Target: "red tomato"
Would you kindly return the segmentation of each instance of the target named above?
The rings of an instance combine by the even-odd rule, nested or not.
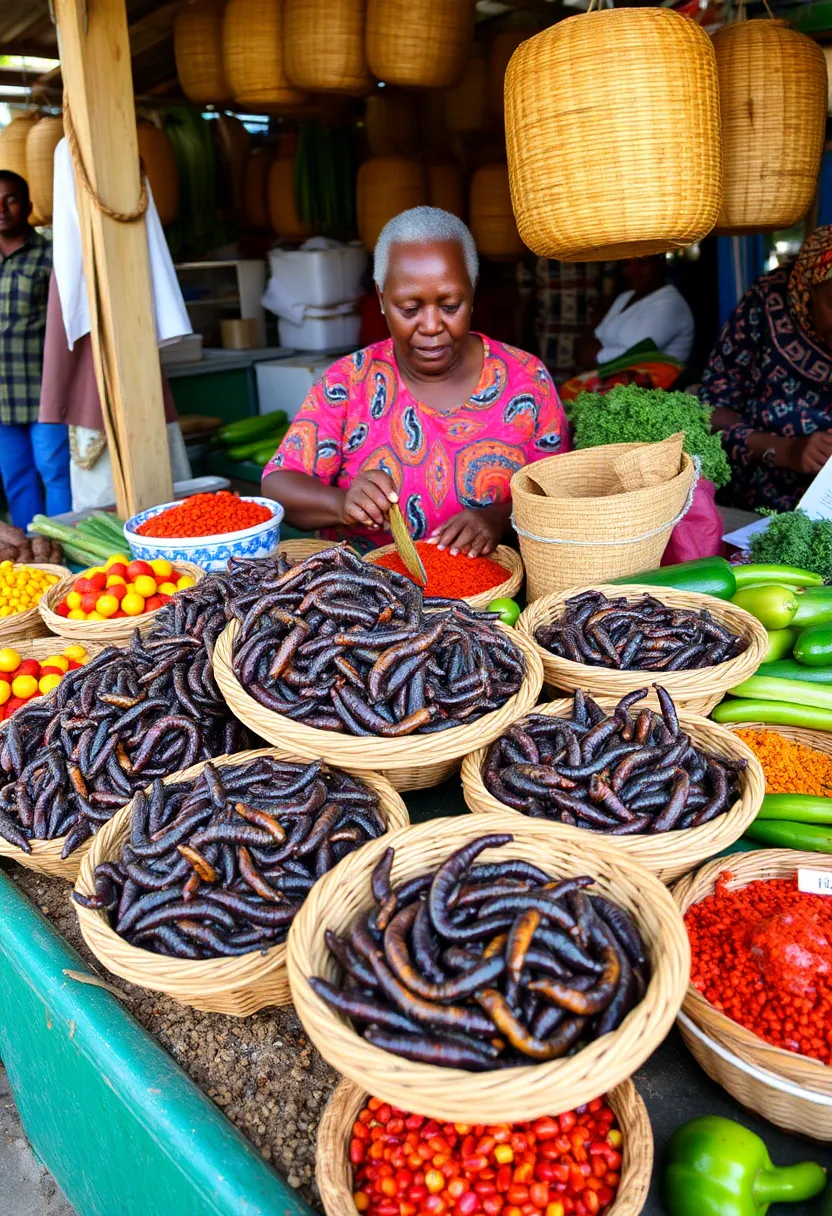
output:
[[[111,619],[126,618],[127,614],[122,609],[118,609],[113,615]]]
[[[90,583],[90,579],[85,577],[79,577],[74,581],[72,589],[83,595],[84,594],[92,590]]]
[[[164,604],[169,597],[157,594],[148,598],[145,602],[145,611],[149,612],[154,611],[164,606]]]
[[[88,591],[82,596],[81,605],[81,610],[87,613],[91,612],[95,610],[99,592],[95,591]]]
[[[157,598],[161,600],[163,605],[168,603],[173,597],[169,594],[159,593],[157,597],[151,597],[155,599]]]
[[[17,697],[13,697],[4,705],[5,716],[8,717],[17,709],[26,703],[26,699]]]
[[[80,669],[83,665],[75,660],[69,659],[69,666],[68,670],[75,670]]]
[[[127,579],[128,575],[128,566],[124,563],[119,562],[111,565],[106,573],[111,576],[113,575],[122,577]]]
[[[60,667],[52,665],[41,665],[40,674],[42,676],[53,674],[62,676],[64,673]]]
[[[30,675],[39,677],[40,673],[40,663],[34,659],[27,659],[22,661],[14,675]]]
[[[104,591],[106,587],[107,575],[103,572],[93,574],[89,580],[90,589],[97,591]]]
[[[61,602],[55,609],[56,614],[62,617],[67,618],[70,610],[66,602]]]
[[[154,572],[148,562],[140,560],[135,560],[128,563],[126,576],[131,582],[141,575],[146,575],[155,578]]]
[[[117,599],[120,603],[121,601],[127,593],[127,587],[123,584],[114,584],[106,589],[106,593]]]

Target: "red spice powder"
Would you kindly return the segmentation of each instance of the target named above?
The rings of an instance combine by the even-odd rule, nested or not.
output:
[[[437,546],[418,541],[415,546],[423,563],[428,581],[424,592],[430,596],[461,598],[472,596],[496,587],[508,579],[508,571],[498,563],[486,557],[472,558],[466,555],[452,555],[449,550],[440,551]],[[399,573],[412,577],[396,551],[377,559],[376,564]]]
[[[714,1007],[773,1045],[832,1064],[832,898],[799,892],[795,878],[760,880],[731,891],[725,886],[731,875],[721,874],[715,893],[688,909],[685,919],[693,954],[691,981]]]
[[[135,530],[141,535],[160,538],[181,538],[200,537],[223,534],[246,529],[266,521],[272,517],[271,511],[264,505],[240,499],[228,490],[214,493],[204,493],[193,495],[179,504],[147,520]]]

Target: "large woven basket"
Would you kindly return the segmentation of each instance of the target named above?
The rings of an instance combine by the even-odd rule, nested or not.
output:
[[[367,0],[365,43],[369,67],[375,76],[386,83],[421,89],[438,89],[452,87],[461,79],[467,64],[474,29],[474,0],[433,0],[429,6],[412,4],[411,0]]]
[[[488,60],[485,46],[481,43],[474,42],[465,72],[457,85],[445,93],[445,123],[448,131],[457,135],[474,135],[488,130],[490,123],[488,92]]]
[[[738,733],[742,731],[759,731],[776,733],[794,742],[811,748],[827,755],[832,755],[832,732],[787,726],[767,724],[759,722],[725,724],[725,728],[734,733]]]
[[[33,222],[40,224],[50,224],[52,216],[54,161],[54,150],[64,133],[62,116],[44,116],[30,128],[26,140],[26,155],[27,177],[33,209]]]
[[[164,992],[181,1004],[205,1011],[245,1017],[266,1006],[292,1003],[286,971],[286,942],[240,956],[198,960],[180,960],[131,945],[110,927],[106,913],[75,905],[85,943],[110,972],[142,988]],[[129,835],[133,805],[132,800],[99,831],[85,856],[76,885],[77,891],[88,896],[94,894],[96,865],[117,859]],[[408,811],[401,799],[384,779],[371,772],[355,774],[375,791],[389,832],[409,825]],[[224,756],[210,762],[217,767],[275,754],[271,748]],[[165,778],[166,785],[198,777],[206,761]]]
[[[348,1156],[353,1124],[370,1095],[361,1087],[348,1080],[343,1080],[334,1091],[325,1109],[318,1128],[316,1160],[316,1180],[326,1216],[355,1216],[356,1209],[353,1197],[353,1170]],[[651,1124],[645,1105],[632,1082],[627,1079],[606,1095],[623,1136],[621,1177],[615,1200],[603,1216],[640,1216],[649,1189],[653,1160],[653,1140]]]
[[[40,120],[39,114],[35,112],[16,115],[0,132],[0,161],[6,170],[17,173],[28,180],[27,153],[28,137],[34,127]]]
[[[418,161],[399,156],[378,156],[365,161],[358,170],[356,205],[359,237],[367,250],[372,251],[385,224],[402,211],[427,203],[427,187],[423,169]]]
[[[713,46],[700,26],[665,7],[609,9],[570,17],[525,41],[512,56],[505,78],[505,123],[513,204],[521,237],[535,254],[564,261],[616,260],[684,248],[703,238],[715,225],[721,201],[722,174],[717,73]]]
[[[310,235],[311,228],[299,217],[295,201],[294,186],[295,156],[290,157],[278,157],[272,162],[268,172],[266,197],[270,223],[272,228],[280,239],[290,242],[301,242]]]
[[[694,467],[690,457],[683,453],[680,473],[659,484],[625,493],[618,492],[620,484],[613,471],[613,460],[645,446],[638,444],[616,444],[597,447],[546,458],[516,472],[511,480],[514,522],[527,575],[527,598],[530,602],[546,594],[595,580],[624,576],[658,566],[674,525],[682,518],[692,499]],[[654,10],[626,10],[632,13]]]
[[[463,177],[460,165],[451,161],[433,160],[426,163],[425,170],[427,180],[429,205],[449,212],[464,220],[467,214]]]
[[[292,86],[283,68],[284,36],[283,0],[226,0],[223,22],[223,66],[232,97],[236,102],[275,111],[290,110],[301,105],[308,99],[308,95]]]
[[[509,62],[517,48],[537,31],[533,26],[510,26],[500,31],[491,40],[489,46],[488,81],[488,103],[491,116],[501,128],[504,123],[504,91],[505,77]]]
[[[308,727],[285,716],[269,711],[242,688],[231,666],[232,648],[240,625],[233,620],[218,638],[213,657],[214,675],[221,692],[232,712],[258,735],[278,748],[282,758],[323,759],[328,763],[352,772],[366,768],[369,763],[399,791],[428,788],[438,784],[458,770],[465,755],[476,747],[489,743],[503,733],[514,720],[527,714],[537,702],[542,683],[542,665],[534,647],[527,640],[510,631],[526,660],[526,674],[519,691],[499,709],[484,715],[476,722],[432,734],[412,735],[397,739],[355,736]]]
[[[32,563],[16,563],[13,569],[34,568],[57,576],[59,581],[45,592],[38,605],[27,610],[5,618],[0,618],[0,647],[31,638],[45,636],[50,629],[42,618],[41,609],[47,595],[61,585],[70,575],[69,569],[65,566],[46,563]]]
[[[814,41],[778,20],[760,19],[725,25],[713,37],[719,81],[724,163],[724,194],[716,230],[722,234],[770,231],[790,228],[806,215],[814,198],[824,141],[827,104],[826,66],[822,49]]]
[[[495,598],[516,596],[522,586],[524,574],[522,561],[516,550],[500,544],[489,556],[491,560],[504,567],[508,573],[508,577],[503,582],[484,592],[464,598],[464,602],[476,609],[485,609]],[[365,560],[373,562],[396,551],[395,545],[381,547],[367,554]]]
[[[413,156],[419,150],[419,108],[422,103],[421,95],[411,91],[394,87],[376,91],[366,98],[364,120],[364,132],[371,156]]]
[[[832,1097],[815,1093],[760,1068],[750,1065],[707,1034],[684,1013],[680,1013],[677,1021],[684,1043],[705,1073],[755,1116],[760,1116],[784,1130],[825,1142],[832,1142]]]
[[[222,31],[225,0],[189,0],[177,11],[174,28],[174,47],[177,75],[183,91],[191,101],[199,103],[219,103],[231,97],[223,66],[223,38]]]
[[[756,618],[737,606],[707,595],[635,584],[618,585],[599,583],[577,587],[538,599],[522,613],[516,629],[533,641],[543,662],[545,684],[548,689],[573,692],[579,688],[595,696],[619,699],[627,693],[644,686],[650,691],[645,704],[658,704],[652,685],[657,682],[667,689],[679,710],[692,714],[708,715],[727,691],[751,676],[762,662],[768,643],[766,631]],[[705,609],[721,624],[749,642],[746,650],[734,658],[714,666],[684,671],[648,671],[635,669],[626,671],[574,662],[551,654],[534,640],[537,629],[560,617],[566,600],[590,589],[600,591],[608,597],[625,596],[632,601],[648,593],[669,606],[694,611]]]
[[[296,87],[303,90],[363,94],[372,84],[364,48],[364,0],[285,0],[284,17],[284,69],[289,80]]]
[[[284,555],[293,563],[302,561],[319,552],[332,547],[332,542],[313,538],[303,538],[280,541],[276,550]]]
[[[489,820],[488,831],[512,833],[513,841],[485,857],[529,860],[557,877],[590,874],[604,892],[629,912],[638,925],[650,960],[651,976],[645,996],[619,1027],[568,1058],[478,1074],[409,1061],[372,1046],[310,989],[309,976],[336,980],[339,968],[324,942],[325,929],[345,933],[357,915],[371,907],[370,873],[387,847],[394,847],[393,885],[438,866],[451,852],[484,834],[482,821],[472,817],[436,819],[367,845],[315,885],[291,927],[288,943],[288,967],[294,1005],[307,1033],[327,1061],[341,1073],[402,1110],[430,1111],[436,1118],[452,1122],[501,1122],[534,1119],[548,1112],[569,1110],[605,1092],[632,1075],[664,1038],[681,1005],[689,975],[690,953],[686,932],[667,889],[641,865],[603,841],[586,839],[577,845],[538,831],[535,823],[507,813]]]
[[[164,129],[152,122],[140,118],[137,122],[137,143],[142,165],[148,181],[160,221],[165,226],[175,221],[178,216],[180,201],[180,184],[178,164],[171,139]],[[57,137],[61,139],[62,128]]]
[[[696,744],[712,754],[748,761],[748,766],[740,779],[740,797],[727,812],[701,827],[652,834],[648,833],[606,838],[615,847],[641,863],[667,885],[737,841],[757,815],[765,792],[765,783],[761,766],[751,749],[725,729],[704,718],[680,715],[682,728]],[[482,775],[489,748],[481,747],[464,759],[461,775],[465,800],[472,813],[480,815],[511,814],[522,816],[522,812],[509,808],[488,791]],[[579,848],[589,833],[582,829],[543,819],[534,819],[541,832],[549,831],[554,845],[564,838]],[[569,699],[538,705],[533,713],[569,717],[572,703]],[[610,708],[614,702],[608,702],[603,708]]]
[[[767,1042],[717,1010],[697,989],[689,985],[682,1010],[695,1026],[711,1039],[750,1066],[761,1069],[813,1093],[832,1098],[832,1068],[812,1058],[781,1049]],[[832,858],[826,854],[785,849],[764,849],[734,855],[726,859],[716,859],[681,880],[674,889],[673,898],[683,916],[691,906],[714,892],[718,876],[729,873],[728,889],[743,887],[751,881],[790,877],[801,867],[832,871]],[[827,1121],[827,1131],[832,1134],[832,1121]]]
[[[507,165],[502,163],[481,166],[475,171],[471,181],[469,210],[471,230],[481,255],[492,260],[516,260],[522,257],[527,251],[519,234],[512,207]]]
[[[144,633],[153,625],[155,613],[144,613],[140,616],[96,621],[74,620],[60,616],[54,610],[68,592],[77,576],[67,571],[65,577],[46,592],[39,605],[39,611],[44,625],[50,632],[73,641],[86,642],[96,642],[102,645],[128,643],[137,628]],[[206,573],[202,568],[186,561],[176,561],[175,568],[199,581]]]

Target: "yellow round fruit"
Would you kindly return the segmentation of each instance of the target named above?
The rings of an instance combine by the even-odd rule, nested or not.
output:
[[[49,674],[42,677],[38,683],[38,688],[41,694],[45,695],[52,691],[61,681],[62,676],[55,674]]]
[[[79,608],[69,610],[67,619],[87,621],[87,613]]]
[[[126,585],[126,580],[123,576],[117,575],[109,575],[107,578],[106,587],[108,588],[115,585]]]
[[[9,647],[0,649],[0,671],[5,672],[10,672],[15,671],[22,661],[22,657],[17,651]]]
[[[194,586],[196,581],[191,575],[182,575],[177,581],[176,586],[179,591]]]
[[[115,614],[119,608],[119,601],[115,596],[103,594],[97,598],[95,611],[99,614],[101,618],[107,619]]]
[[[61,671],[66,672],[69,668],[69,659],[64,655],[60,654],[56,654],[43,659],[41,665],[43,667],[51,666],[58,667]]]
[[[105,569],[108,570],[112,565],[119,564],[128,565],[131,559],[127,556],[122,554],[115,554],[108,558],[105,564]]]
[[[127,616],[136,616],[142,614],[145,610],[145,599],[136,592],[128,592],[123,598],[121,602],[121,608]]]
[[[172,582],[165,582],[158,587],[158,593],[163,594],[172,595],[176,593],[177,589],[177,585]]]
[[[155,575],[162,577],[170,576],[173,572],[173,565],[168,559],[158,558],[150,560],[149,564]]]
[[[11,685],[5,681],[0,681],[0,706],[4,705],[10,698],[12,694],[11,691]]]
[[[84,572],[83,576],[88,578],[93,575],[100,573],[106,573],[105,566],[95,566],[89,568]]]
[[[0,569],[9,570],[13,569],[14,563],[10,560],[4,560],[0,565]]]
[[[108,619],[96,610],[94,610],[86,615],[86,621],[102,621]]]
[[[87,652],[83,646],[79,644],[73,644],[66,647],[63,652],[63,656],[70,660],[81,662],[88,658]]]
[[[33,675],[23,674],[15,678],[12,682],[12,692],[15,697],[26,698],[30,697],[38,691],[38,681]]]
[[[76,591],[70,591],[65,598],[65,602],[70,609],[80,608],[82,597],[80,593]]]
[[[157,586],[156,581],[151,575],[138,575],[134,581],[135,592],[144,598],[149,598],[157,593]]]

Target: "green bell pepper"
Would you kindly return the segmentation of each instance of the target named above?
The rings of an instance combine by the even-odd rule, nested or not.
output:
[[[705,1116],[690,1121],[676,1130],[669,1143],[664,1180],[664,1203],[669,1216],[765,1216],[771,1203],[802,1202],[819,1194],[826,1186],[826,1171],[812,1161],[785,1167],[773,1167],[766,1145],[760,1137],[734,1121],[716,1116]]]

